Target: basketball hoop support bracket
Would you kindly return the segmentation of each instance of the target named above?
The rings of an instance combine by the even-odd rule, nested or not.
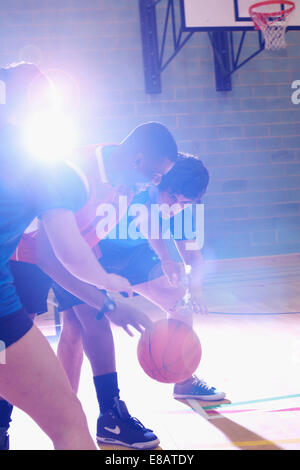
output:
[[[156,8],[158,4],[166,0],[139,0],[139,6],[141,29],[145,83],[146,93],[152,94],[157,93],[161,93],[161,74],[169,64],[177,55],[195,32],[184,33],[182,24],[180,18],[180,24],[179,28],[174,1],[175,0],[167,0],[167,4],[162,37],[160,43],[158,38]],[[173,44],[173,51],[169,57],[165,59],[165,52],[166,40],[170,23],[171,23]]]
[[[147,94],[161,93],[162,89],[161,74],[186,44],[196,31],[185,31],[183,21],[183,11],[175,5],[176,0],[139,0],[139,6],[145,82],[145,90]],[[264,41],[260,31],[256,32],[243,31],[239,43],[235,46],[234,36],[235,32],[231,30],[223,29],[207,30],[214,54],[216,85],[216,91],[232,91],[232,83],[231,76],[243,66],[264,50]],[[241,60],[242,51],[246,36],[249,33],[258,35],[258,49],[245,59]],[[159,3],[166,3],[166,9],[164,21],[162,37],[159,39],[157,24],[157,13],[156,8]],[[166,59],[166,42],[169,28],[171,28],[173,50],[170,55]]]
[[[154,2],[151,0],[140,0],[139,3],[140,19],[143,56],[145,83],[146,93],[152,94],[157,93],[161,93],[161,75],[159,63],[158,34],[157,30],[156,9]]]
[[[231,67],[230,54],[230,45],[229,36],[227,31],[215,31],[208,33],[213,48],[214,54],[215,71],[216,89],[218,91],[232,91],[232,83],[230,71]]]
[[[231,77],[235,72],[245,65],[264,50],[264,43],[262,35],[260,31],[256,32],[250,34],[257,34],[258,38],[258,49],[249,56],[243,60],[241,60],[241,56],[246,36],[250,32],[244,31],[241,36],[239,42],[235,48],[234,33],[235,32],[226,30],[221,30],[217,31],[209,31],[208,35],[210,39],[214,53],[215,66],[216,86],[217,91],[232,91]]]

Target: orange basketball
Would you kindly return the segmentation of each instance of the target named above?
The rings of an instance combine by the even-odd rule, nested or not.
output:
[[[202,353],[200,341],[193,329],[183,322],[173,319],[163,320],[156,322],[151,330],[145,330],[139,341],[137,352],[139,363],[148,376],[160,382],[167,383],[180,383],[190,378],[197,368],[200,362]]]

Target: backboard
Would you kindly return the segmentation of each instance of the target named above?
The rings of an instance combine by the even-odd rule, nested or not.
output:
[[[254,26],[249,14],[249,7],[260,0],[181,0],[181,6],[184,30],[187,31],[202,31],[225,30],[232,30],[249,31],[254,30]],[[300,0],[292,0],[296,3],[296,8],[289,22],[288,30],[300,30]]]

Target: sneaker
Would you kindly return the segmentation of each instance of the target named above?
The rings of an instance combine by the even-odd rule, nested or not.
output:
[[[224,392],[218,391],[215,387],[211,387],[203,380],[198,378],[198,377],[194,375],[185,382],[181,384],[175,384],[173,394],[174,398],[183,399],[188,399],[188,398],[201,400],[206,401],[214,401],[223,400],[226,396]]]
[[[159,444],[159,440],[152,430],[145,428],[141,422],[130,415],[124,402],[116,398],[115,399],[115,404],[112,409],[109,410],[98,418],[97,427],[97,443],[110,444],[129,447],[135,449],[155,449]]]
[[[0,428],[0,450],[9,450],[9,436],[7,432],[7,428]]]

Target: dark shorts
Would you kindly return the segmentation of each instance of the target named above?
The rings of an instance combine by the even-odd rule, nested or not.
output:
[[[32,327],[33,323],[25,311],[22,309],[20,310],[0,318],[0,366],[6,362],[2,360],[3,358],[3,351],[7,348],[21,339]]]
[[[39,314],[47,312],[48,309],[47,304],[48,295],[53,283],[52,279],[48,276],[37,266],[33,264],[13,261],[11,261],[10,266],[14,279],[14,283],[18,295],[25,309],[28,314]]]
[[[99,260],[100,264],[107,272],[119,275],[127,279],[132,286],[144,283],[151,280],[161,277],[163,274],[160,261],[156,254],[150,247],[148,243],[142,244],[132,249],[125,250],[123,247],[119,247],[117,243],[110,240],[105,240],[100,243],[102,256]],[[53,288],[59,307],[59,311],[67,310],[77,305],[83,304],[83,302],[55,283]],[[123,296],[127,297],[128,295],[124,293]]]
[[[147,282],[162,276],[163,274],[160,261],[155,252],[151,248],[147,242],[141,244],[129,249],[125,249],[113,240],[106,239],[100,243],[100,245],[102,256],[99,261],[102,266],[107,272],[116,274],[126,278],[132,286]]]
[[[77,305],[83,304],[83,301],[74,296],[54,282],[51,278],[41,271],[37,266],[32,264],[12,261],[11,268],[15,281],[16,290],[27,313],[32,314],[41,314],[47,312],[47,302],[49,291],[52,287],[58,304],[59,311],[67,310]],[[102,256],[99,261],[103,268],[109,273],[113,273],[126,278],[132,286],[143,283],[161,277],[163,274],[160,261],[148,244],[142,244],[132,249],[125,250],[124,247],[120,248],[117,243],[110,240],[105,240],[101,245]]]

